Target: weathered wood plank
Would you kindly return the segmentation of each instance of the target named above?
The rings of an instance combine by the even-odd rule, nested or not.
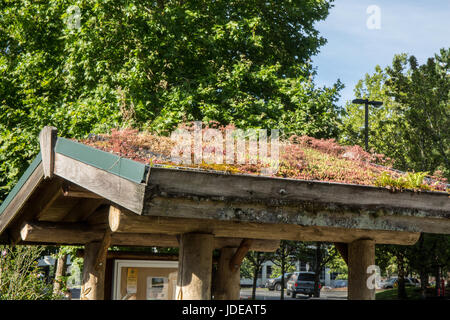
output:
[[[15,217],[19,210],[24,206],[26,202],[35,190],[44,179],[43,173],[42,162],[36,168],[17,194],[12,200],[0,216],[0,233],[2,233],[9,225]]]
[[[13,220],[10,226],[10,234],[12,243],[18,243],[20,240],[20,227],[23,221],[27,221],[40,218],[41,216],[45,216],[46,214],[57,200],[60,195],[58,191],[62,183],[61,179],[56,177],[44,180],[34,193],[20,210]]]
[[[55,155],[54,148],[56,143],[57,137],[57,130],[55,127],[45,126],[41,131],[39,135],[40,146],[42,158],[43,170],[45,179],[53,177],[54,165],[54,161]]]
[[[56,152],[55,159],[55,174],[92,192],[121,206],[138,214],[142,213],[145,185],[139,184],[118,176],[70,158]]]
[[[344,261],[348,266],[348,244],[346,243],[334,243],[334,245]]]
[[[79,245],[96,241],[101,241],[104,229],[87,225],[82,223],[63,223],[41,222],[28,222],[23,225],[20,231],[22,243],[27,244],[44,244]],[[140,233],[111,233],[111,245],[118,246],[135,246],[150,247],[154,246],[163,247],[179,247],[179,243],[175,235]],[[275,240],[253,239],[249,250],[255,251],[268,252],[275,252],[279,246],[280,240]],[[225,247],[238,247],[242,239],[236,238],[222,238],[214,238],[214,248],[219,249]],[[4,239],[5,243],[10,243],[5,234]]]
[[[165,168],[152,168],[149,179],[148,193],[162,194],[206,196],[207,197],[215,197],[225,200],[241,199],[271,201],[275,200],[292,201],[310,201],[320,203],[329,203],[362,206],[376,206],[419,210],[418,214],[423,210],[425,214],[430,210],[450,214],[450,200],[447,193],[439,192],[416,192],[410,191],[392,192],[385,188],[313,181],[245,175],[235,175],[171,169]]]
[[[290,204],[277,203],[270,205],[263,202],[249,202],[214,200],[197,197],[186,198],[170,197],[155,197],[151,201],[147,201],[144,215],[171,217],[206,219],[225,221],[295,224],[306,226],[334,227],[352,229],[382,230],[389,231],[422,232],[445,234],[450,234],[450,218],[444,217],[429,217],[417,210],[409,209],[403,211],[397,208],[393,209],[380,208],[378,207],[357,209],[343,205],[317,203],[313,202],[299,202],[294,205]]]
[[[83,189],[78,187],[78,188],[72,185],[70,185],[66,183],[67,184],[63,184],[62,188],[62,192],[65,197],[84,198],[102,199],[104,198],[96,194]]]
[[[73,222],[84,221],[92,214],[103,204],[106,202],[104,199],[80,199],[77,205],[72,209],[68,211],[68,213],[59,221],[69,222]]]
[[[368,237],[375,240],[377,243],[392,244],[414,244],[418,239],[421,233],[400,232],[377,230],[353,229],[331,227],[309,226],[281,223],[277,224],[273,223],[266,223],[235,221],[226,221],[218,220],[214,221],[206,219],[180,218],[144,216],[140,216],[117,208],[111,207],[109,214],[109,226],[113,232],[136,233],[161,233],[175,235],[186,233],[201,232],[211,233],[218,237],[225,237],[263,239],[306,241],[342,242],[347,243],[362,238]]]

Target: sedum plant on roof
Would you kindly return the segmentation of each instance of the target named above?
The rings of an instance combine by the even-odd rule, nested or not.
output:
[[[438,177],[427,177],[427,173],[404,173],[392,168],[394,161],[382,154],[370,153],[365,151],[359,146],[342,146],[333,139],[318,139],[307,136],[293,135],[289,137],[281,137],[279,144],[279,165],[277,170],[270,175],[277,177],[365,185],[385,187],[395,190],[409,189],[418,190],[447,191],[446,179]],[[246,157],[245,163],[208,163],[204,161],[197,164],[178,163],[173,160],[172,151],[177,143],[173,138],[128,128],[126,129],[113,129],[110,134],[91,135],[86,139],[79,141],[85,144],[124,157],[153,166],[182,167],[193,169],[221,171],[233,174],[252,174],[259,175],[264,174],[262,169],[268,165],[257,160]],[[202,131],[203,136],[208,129],[218,129],[225,138],[226,131],[235,129],[234,125],[222,126],[214,122],[202,125]],[[194,129],[192,123],[184,123],[177,127],[191,133]],[[203,145],[202,153],[206,151],[209,146]],[[194,160],[193,149],[191,145],[191,159]],[[226,153],[225,144],[220,152]]]

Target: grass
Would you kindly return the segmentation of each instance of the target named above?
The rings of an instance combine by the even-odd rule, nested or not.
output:
[[[397,288],[393,288],[395,289],[389,289],[379,292],[376,293],[375,299],[378,300],[398,300],[397,292]],[[406,287],[407,299],[408,300],[420,300],[421,298],[421,293],[420,288],[412,287]]]

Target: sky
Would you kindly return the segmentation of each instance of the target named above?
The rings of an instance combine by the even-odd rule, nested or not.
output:
[[[450,0],[371,0],[335,0],[334,6],[326,20],[316,23],[316,27],[323,37],[327,39],[327,44],[320,48],[321,52],[312,59],[314,65],[317,69],[316,83],[320,86],[332,86],[338,78],[344,83],[345,87],[341,92],[340,105],[344,106],[346,101],[354,98],[353,90],[358,80],[362,79],[366,73],[373,73],[376,65],[383,67],[391,65],[394,54],[405,53],[416,56],[420,64],[425,63],[428,57],[432,57],[441,48],[450,46]],[[367,13],[368,8],[374,5],[378,7],[377,11],[371,10]]]

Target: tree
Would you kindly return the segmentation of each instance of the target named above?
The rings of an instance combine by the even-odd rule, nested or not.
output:
[[[327,243],[319,242],[315,242],[313,245],[309,246],[310,250],[314,252],[312,255],[314,257],[312,264],[315,278],[314,279],[314,297],[320,297],[320,275],[327,264],[331,263],[339,254],[336,248]]]
[[[394,262],[396,267],[397,277],[398,275],[397,286],[397,295],[398,299],[403,300],[408,299],[407,294],[405,286],[405,277],[407,277],[408,272],[407,272],[409,260],[408,261],[410,246],[392,245],[378,245],[376,248],[376,262],[380,269],[383,267],[387,268],[390,262]],[[380,262],[381,266],[378,264]]]
[[[38,151],[38,133],[44,125],[53,125],[59,129],[59,135],[71,138],[105,131],[122,125],[168,133],[183,121],[200,120],[204,121],[215,120],[223,124],[233,123],[240,128],[277,128],[289,133],[308,134],[319,138],[336,137],[339,111],[336,103],[342,84],[338,82],[330,88],[317,88],[313,81],[315,71],[309,60],[326,41],[314,27],[315,23],[326,18],[331,7],[330,1],[223,1],[146,1],[142,0],[112,1],[97,0],[29,1],[2,1],[0,10],[0,200],[4,198]]]
[[[12,247],[6,246],[0,246],[0,300],[33,300],[52,299],[56,298],[52,294],[52,286],[46,283],[37,265],[37,261],[46,248],[35,246],[16,246]]]
[[[258,275],[260,273],[263,263],[268,260],[267,253],[251,251],[246,256],[241,266],[241,277],[248,278],[252,278],[252,300],[256,300],[256,291]]]
[[[450,142],[450,111],[449,94],[450,84],[449,77],[450,49],[441,49],[440,53],[429,59],[426,64],[419,66],[415,57],[403,54],[394,56],[392,65],[383,70],[378,65],[375,69],[375,73],[371,75],[366,74],[365,78],[359,81],[355,88],[355,97],[383,101],[383,106],[379,108],[370,107],[369,126],[369,146],[378,153],[382,153],[396,160],[394,166],[401,170],[410,170],[434,173],[450,178],[449,158],[450,150],[447,146]],[[343,118],[341,142],[363,145],[363,137],[361,127],[364,122],[364,111],[358,106],[347,103],[345,115]]]
[[[426,298],[426,289],[428,285],[428,278],[429,274],[434,274],[436,279],[438,279],[450,270],[450,235],[430,234],[422,233],[417,243],[408,250],[408,259],[412,270],[417,271],[420,276],[421,287],[422,291],[422,297]]]
[[[301,257],[303,257],[304,250],[304,243],[295,241],[282,240],[280,243],[280,247],[273,253],[269,254],[269,259],[279,268],[281,277],[281,286],[280,299],[283,300],[284,299],[285,279],[285,275],[287,272],[292,270],[295,264],[299,259]]]

